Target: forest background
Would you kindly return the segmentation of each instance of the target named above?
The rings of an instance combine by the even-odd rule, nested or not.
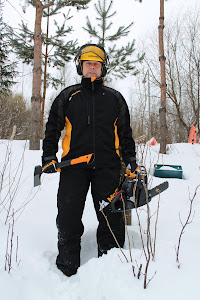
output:
[[[160,92],[160,70],[158,48],[159,0],[145,0],[141,1],[127,0],[123,1],[115,0],[112,4],[110,14],[117,12],[109,18],[112,23],[111,34],[120,26],[128,26],[133,23],[122,38],[113,43],[120,47],[135,40],[135,51],[130,55],[133,61],[145,54],[142,62],[135,62],[136,71],[134,75],[128,72],[125,78],[117,78],[110,73],[108,85],[114,87],[122,93],[130,108],[133,133],[136,140],[144,142],[154,136],[158,140],[160,139],[159,122]],[[200,70],[200,58],[199,43],[200,27],[199,2],[194,0],[167,0],[165,4],[165,23],[164,36],[166,63],[167,106],[168,143],[181,142],[186,142],[192,124],[199,130],[200,84],[199,74]],[[7,110],[1,98],[0,117],[1,129],[0,138],[9,138],[16,124],[16,133],[15,138],[20,139],[29,138],[30,113],[32,86],[32,64],[27,65],[19,57],[12,53],[9,58],[11,62],[16,64],[17,75],[12,79],[17,83],[12,86],[12,92],[5,101],[7,105]],[[66,22],[69,27],[73,26],[73,31],[67,33],[65,41],[77,40],[76,47],[88,42],[98,43],[98,39],[91,36],[83,27],[86,27],[87,16],[94,28],[98,28],[97,12],[94,5],[105,2],[107,9],[112,1],[97,1],[93,0],[86,4],[88,8],[83,10],[72,7],[68,7],[62,10],[68,17]],[[13,28],[13,32],[18,34],[21,21],[32,31],[34,30],[35,9],[30,5],[24,5],[24,0],[6,1],[0,0],[3,4],[2,11],[3,21]],[[76,83],[81,79],[76,73],[72,54],[69,61],[59,68],[49,66],[49,73],[53,74],[54,79],[62,79],[62,84],[55,85],[55,80],[50,78],[46,93],[45,110],[44,116],[46,121],[51,104],[56,95],[66,86]],[[63,17],[61,13],[50,20],[49,28],[55,33],[55,26],[54,19],[60,27],[63,21]],[[42,28],[46,29],[46,19],[42,19]],[[108,52],[111,42],[106,42],[105,47]],[[14,47],[11,52],[15,52]]]

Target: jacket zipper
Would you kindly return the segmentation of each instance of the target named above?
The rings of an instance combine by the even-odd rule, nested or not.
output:
[[[89,100],[87,97],[87,124],[90,125],[90,119],[89,106]]]
[[[92,83],[92,98],[93,112],[93,141],[94,155],[95,158],[95,149],[96,151],[95,147],[96,149],[95,144],[95,109],[94,94],[94,80]],[[95,168],[95,167],[96,166],[92,167]]]

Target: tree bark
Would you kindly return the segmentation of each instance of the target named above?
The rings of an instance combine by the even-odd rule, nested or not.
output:
[[[49,28],[49,6],[48,9],[47,23],[46,40],[46,46],[45,55],[44,72],[44,82],[43,89],[42,106],[41,117],[40,134],[40,138],[43,139],[44,123],[44,115],[45,101],[46,97],[47,83],[47,70],[48,52],[48,46]]]
[[[31,100],[32,104],[31,121],[30,144],[30,150],[39,150],[40,148],[40,135],[41,113],[41,87],[42,65],[42,46],[43,40],[42,42],[41,27],[43,11],[43,6],[40,0],[36,0],[35,2],[36,12],[35,24],[34,43],[34,60],[33,73],[32,92],[32,96]]]
[[[165,61],[166,59],[164,55],[164,44],[163,40],[164,22],[164,0],[160,0],[160,13],[158,31],[159,29],[159,59],[160,63],[161,79],[161,86],[160,84],[161,92],[161,103],[159,111],[160,121],[160,153],[166,154],[166,138],[167,134],[166,115],[166,86],[165,65]]]
[[[132,223],[132,210],[128,211],[127,210],[126,215],[127,225],[130,225],[131,227]]]

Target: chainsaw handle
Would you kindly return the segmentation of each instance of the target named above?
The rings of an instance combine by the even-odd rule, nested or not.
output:
[[[111,208],[111,210],[115,213],[122,213],[130,210],[134,208],[135,208],[134,202],[127,199],[126,195],[124,190],[120,190],[115,196],[113,200],[112,200],[110,204]]]
[[[131,178],[136,178],[137,176],[137,172],[139,171],[139,167],[138,166],[134,172],[132,174],[130,170],[126,169],[126,174]]]

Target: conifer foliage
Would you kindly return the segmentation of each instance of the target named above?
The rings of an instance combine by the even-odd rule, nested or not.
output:
[[[11,63],[9,60],[9,55],[11,51],[10,46],[9,48],[8,31],[8,26],[3,22],[2,11],[2,1],[0,0],[0,93],[1,95],[10,92],[10,89],[15,82],[14,81],[14,77],[16,76],[17,72],[15,71],[16,65],[16,63]]]
[[[61,10],[63,12],[63,8],[76,5],[77,9],[78,10],[84,7],[84,5],[91,0],[80,1],[58,0],[49,1],[51,0],[26,0],[26,3],[31,5],[36,8],[41,5],[42,14],[42,18],[43,30],[41,28],[42,50],[42,62],[45,67],[45,61],[47,62],[47,66],[51,66],[59,69],[64,66],[66,62],[70,61],[72,57],[77,51],[76,44],[77,46],[77,40],[74,41],[69,37],[73,30],[72,26],[67,26],[67,21],[73,17],[70,14],[70,9],[64,13],[61,14]],[[33,65],[34,57],[34,38],[35,32],[29,29],[28,24],[25,24],[22,19],[18,32],[12,30],[12,35],[11,42],[14,49],[13,50],[22,61],[24,63]],[[62,84],[61,79],[49,73],[46,74],[47,81],[47,85],[51,85],[56,89],[61,82]],[[54,19],[54,25],[50,23],[49,19]],[[59,21],[57,21],[56,18],[59,14]],[[26,10],[25,5],[24,7],[24,13]]]
[[[44,62],[46,68],[48,64],[57,68],[62,67],[65,61],[69,61],[76,50],[76,41],[71,40],[66,41],[66,35],[72,31],[71,27],[65,27],[65,23],[69,19],[69,15],[63,14],[64,20],[64,24],[55,23],[57,29],[55,33],[50,34],[48,25],[46,32],[42,32],[42,19],[45,17],[49,18],[58,14],[63,7],[75,6],[78,10],[85,7],[85,5],[91,0],[26,0],[26,4],[34,7],[36,12],[34,32],[31,32],[26,25],[22,22],[21,28],[19,33],[12,32],[13,36],[11,41],[15,49],[16,54],[27,64],[32,63],[33,67],[32,98],[31,96],[32,108],[31,123],[30,146],[31,151],[40,149],[41,125],[43,119],[42,106],[42,101],[44,104],[44,100],[41,96],[43,65]],[[50,78],[46,72],[44,79],[47,85],[47,78],[49,78],[54,84],[59,83],[57,79]],[[45,54],[43,52],[43,47],[46,46]]]
[[[88,16],[87,18],[86,25],[83,29],[87,31],[93,39],[97,40],[99,45],[103,46],[108,54],[110,63],[109,66],[108,74],[112,75],[119,78],[125,78],[128,73],[135,75],[139,72],[138,71],[135,64],[143,59],[144,55],[137,55],[137,59],[133,59],[133,54],[135,50],[135,42],[134,38],[131,42],[129,42],[125,45],[119,46],[115,45],[117,40],[119,45],[121,45],[122,38],[128,35],[133,24],[133,22],[126,26],[120,26],[114,33],[110,34],[110,29],[114,24],[110,19],[115,16],[117,12],[115,11],[112,12],[113,1],[111,0],[108,4],[107,0],[98,0],[98,2],[94,5],[97,15],[96,19],[99,30],[94,26],[92,24]]]

